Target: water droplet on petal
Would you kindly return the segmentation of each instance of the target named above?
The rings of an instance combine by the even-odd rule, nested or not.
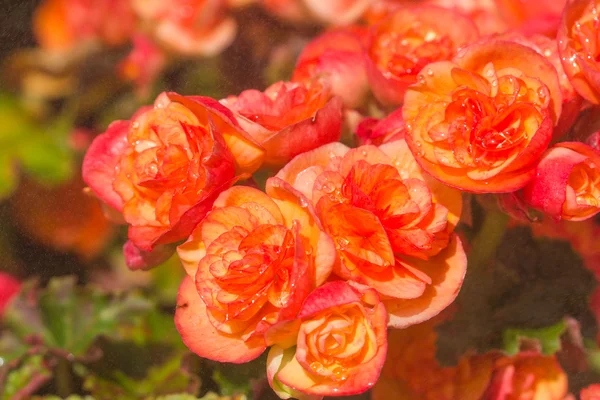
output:
[[[428,76],[433,76],[434,74],[433,70],[432,70],[430,67],[427,71]]]
[[[418,83],[423,84],[425,84],[425,77],[421,74],[420,73],[417,77]]]

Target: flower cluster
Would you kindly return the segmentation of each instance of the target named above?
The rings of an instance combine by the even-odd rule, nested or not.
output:
[[[179,289],[175,323],[184,343],[197,355],[220,362],[243,363],[255,359],[268,349],[267,378],[279,397],[317,398],[362,393],[375,385],[382,370],[385,378],[374,389],[375,398],[390,398],[390,389],[414,399],[507,399],[507,393],[525,393],[520,398],[535,398],[538,391],[554,393],[557,400],[567,396],[566,378],[555,358],[525,352],[511,358],[497,353],[465,358],[456,368],[442,368],[430,353],[411,354],[411,337],[425,341],[431,333],[420,333],[414,325],[428,322],[455,301],[467,269],[466,253],[455,229],[461,217],[463,193],[494,194],[505,208],[533,209],[555,220],[583,221],[600,212],[600,152],[591,146],[566,135],[585,104],[598,103],[597,0],[574,0],[556,10],[535,11],[534,2],[522,1],[504,17],[492,16],[504,6],[450,7],[441,0],[407,5],[392,1],[296,1],[264,1],[264,6],[293,20],[315,19],[344,26],[326,32],[309,43],[300,54],[290,81],[278,82],[263,90],[250,90],[218,100],[207,97],[162,93],[151,107],[142,107],[127,121],[116,121],[90,145],[83,164],[83,177],[89,188],[130,228],[124,250],[130,268],[149,269],[176,251],[187,273]],[[209,23],[216,31],[208,34],[198,22],[220,2],[182,1],[180,8],[157,2],[126,2],[132,20],[152,30],[152,37],[166,45],[208,51],[225,42],[219,38],[201,45],[195,39],[227,30],[227,20]],[[94,25],[64,24],[81,38],[89,34],[110,43],[122,40],[127,25],[103,17]],[[396,350],[408,361],[396,364]],[[46,7],[60,7],[60,1],[48,1]]]

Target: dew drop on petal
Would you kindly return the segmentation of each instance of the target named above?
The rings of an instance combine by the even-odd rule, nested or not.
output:
[[[328,181],[327,181],[322,185],[321,189],[324,193],[329,194],[330,194],[335,191],[335,185]]]
[[[428,76],[430,76],[430,77],[434,75],[434,73],[432,69],[430,67],[427,71]]]

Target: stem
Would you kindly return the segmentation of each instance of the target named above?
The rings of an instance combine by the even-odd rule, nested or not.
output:
[[[472,242],[472,248],[468,257],[469,265],[470,268],[477,268],[490,261],[495,254],[497,248],[500,244],[503,238],[510,218],[506,214],[496,211],[488,211],[485,216],[482,226]]]
[[[58,395],[63,398],[67,397],[73,393],[73,380],[70,363],[67,359],[63,358],[58,358],[58,362],[56,368],[56,375],[55,380],[57,392]]]

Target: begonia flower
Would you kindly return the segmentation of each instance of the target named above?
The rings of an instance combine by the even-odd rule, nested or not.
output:
[[[332,143],[298,156],[275,176],[290,184],[312,201],[324,229],[335,241],[341,260],[333,269],[339,277],[371,286],[380,293],[390,316],[390,325],[396,327],[411,325],[435,316],[453,301],[463,280],[466,268],[466,258],[460,240],[452,233],[460,215],[462,200],[460,192],[443,185],[425,175],[415,161],[403,139],[380,146],[362,146],[353,150],[340,143]]]
[[[587,100],[595,104],[600,104],[600,70],[598,60],[600,53],[600,44],[598,36],[600,21],[597,9],[600,5],[598,0],[572,0],[565,6],[558,34],[558,50],[566,73],[577,92]]]
[[[227,0],[176,0],[171,2],[162,0],[130,0],[135,11],[144,24],[147,25],[152,37],[169,50],[186,55],[197,55],[212,56],[218,54],[232,42],[235,37],[237,26],[235,22],[227,13]]]
[[[235,165],[250,166],[259,162],[263,151],[249,139],[237,125],[230,112],[213,99],[199,97],[188,98],[172,93],[163,93],[156,100],[153,108],[143,108],[129,121],[118,121],[111,124],[106,132],[96,138],[88,150],[83,163],[83,178],[95,194],[111,207],[122,213],[129,227],[129,238],[135,246],[144,251],[151,251],[155,245],[172,243],[187,238],[198,223],[210,209],[215,198],[234,182]],[[234,160],[232,153],[241,155]]]
[[[359,27],[348,27],[326,32],[313,40],[305,46],[297,61],[292,80],[298,82],[309,82],[314,79],[323,79],[328,81],[334,94],[342,98],[346,107],[351,108],[358,108],[365,102],[369,89],[366,73],[363,52],[363,43],[366,37],[366,29]]]
[[[333,241],[322,230],[300,194],[283,183],[268,190],[272,198],[255,188],[236,186],[222,193],[215,202],[212,210],[192,234],[189,240],[178,248],[178,253],[189,275],[180,286],[175,322],[185,344],[199,356],[219,361],[241,363],[258,357],[266,348],[264,332],[278,321],[294,319],[308,293],[326,280],[336,259]]]
[[[514,191],[526,185],[534,176],[537,162],[551,141],[553,128],[561,114],[562,96],[555,68],[546,58],[528,47],[512,42],[490,40],[477,42],[465,48],[450,61],[428,64],[420,74],[417,83],[408,89],[403,108],[403,116],[408,128],[406,139],[413,154],[423,169],[446,184],[470,192],[481,193]]]
[[[385,360],[387,345],[386,331],[387,319],[385,308],[375,290],[358,284],[335,281],[326,284],[313,291],[305,301],[296,319],[273,326],[266,334],[268,344],[273,346],[269,353],[267,364],[267,373],[270,385],[281,398],[299,397],[304,394],[312,395],[319,400],[323,396],[341,396],[361,393],[371,388],[377,380]]]
[[[376,24],[370,27],[367,43],[367,53],[366,60],[367,74],[372,91],[378,100],[386,105],[399,105],[403,102],[404,94],[408,86],[416,82],[418,74],[427,64],[438,61],[450,60],[460,47],[472,42],[478,38],[478,30],[469,18],[455,11],[439,7],[419,5],[421,6],[402,7]]]
[[[236,96],[230,96],[220,102],[234,112],[239,124],[265,149],[264,165],[268,167],[280,167],[297,155],[315,148],[321,145],[339,140],[341,135],[342,113],[342,103],[340,98],[333,96],[328,86],[317,80],[306,83],[290,82],[279,82],[272,85],[263,92],[256,90],[247,90]]]
[[[87,40],[96,40],[109,46],[116,46],[121,45],[128,41],[132,35],[135,27],[136,18],[129,1],[117,0],[44,0],[34,14],[34,33],[40,46],[49,50],[66,51]]]
[[[11,301],[18,293],[21,287],[21,282],[11,275],[7,273],[0,271],[0,317],[1,317]]]
[[[549,149],[543,156],[537,168],[536,176],[524,189],[523,193],[525,201],[531,206],[557,219],[563,219],[577,221],[585,220],[600,212],[600,152],[587,145],[577,142],[562,142]]]

